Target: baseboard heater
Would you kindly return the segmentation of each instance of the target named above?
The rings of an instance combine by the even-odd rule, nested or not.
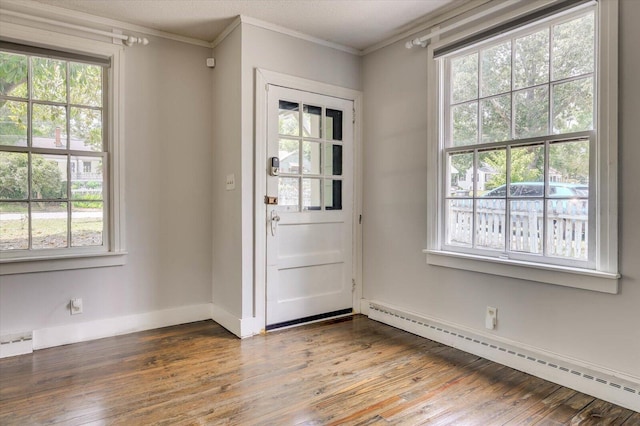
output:
[[[519,347],[516,342],[509,344],[483,336],[431,319],[407,312],[375,302],[369,302],[369,318],[373,319],[409,332],[493,361],[610,402],[635,411],[640,411],[640,381],[628,380],[609,374],[582,366],[567,359],[561,359],[552,355]]]

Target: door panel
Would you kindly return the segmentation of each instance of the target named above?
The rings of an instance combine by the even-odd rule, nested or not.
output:
[[[266,205],[267,231],[267,327],[300,319],[352,308],[353,212],[353,125],[350,119],[353,103],[346,100],[269,85],[268,99],[267,182],[267,195],[278,197],[278,205]],[[272,157],[279,158],[279,174],[271,174]]]

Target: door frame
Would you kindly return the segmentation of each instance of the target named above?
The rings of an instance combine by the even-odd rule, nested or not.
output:
[[[264,199],[266,189],[267,155],[266,141],[267,137],[268,93],[268,86],[272,85],[344,99],[352,101],[354,106],[354,128],[353,213],[353,267],[352,276],[355,281],[352,304],[354,313],[361,313],[360,305],[362,297],[362,228],[361,224],[362,202],[362,92],[342,87],[259,68],[255,69],[255,119],[254,220],[254,307],[253,334],[264,333],[266,328],[266,242],[267,220]]]

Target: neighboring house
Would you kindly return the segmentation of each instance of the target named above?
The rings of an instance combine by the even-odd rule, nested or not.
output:
[[[489,166],[484,165],[477,169],[476,176],[477,182],[478,180],[477,189],[479,191],[484,191],[486,183],[495,175],[499,173]],[[458,186],[462,189],[466,191],[470,191],[473,189],[474,181],[473,171],[470,167],[462,176],[462,179],[458,178]]]

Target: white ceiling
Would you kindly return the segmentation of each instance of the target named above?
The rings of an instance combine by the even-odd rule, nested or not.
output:
[[[363,50],[402,32],[439,13],[438,9],[463,3],[469,0],[36,0],[41,3],[74,10],[191,38],[211,42],[240,14],[283,27],[321,39],[359,50]]]

